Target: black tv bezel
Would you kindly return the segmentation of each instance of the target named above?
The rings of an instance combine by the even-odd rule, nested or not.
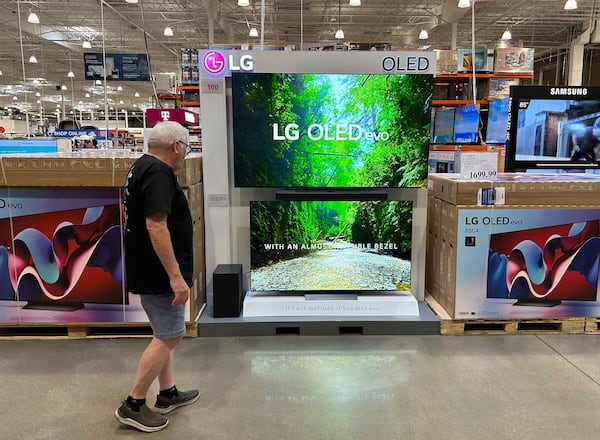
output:
[[[511,86],[509,100],[505,164],[505,172],[524,172],[531,169],[564,170],[600,169],[600,161],[572,161],[568,158],[561,160],[517,160],[516,155],[516,140],[518,125],[518,117],[519,103],[526,99],[564,100],[569,99],[586,101],[593,100],[600,101],[600,87],[574,86]]]

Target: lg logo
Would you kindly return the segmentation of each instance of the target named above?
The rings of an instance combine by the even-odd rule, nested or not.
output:
[[[220,53],[215,51],[210,51],[205,54],[203,61],[203,65],[205,70],[209,73],[215,75],[220,73],[224,70],[225,66],[225,60],[224,56]]]
[[[233,71],[252,72],[254,68],[254,64],[252,55],[246,54],[242,55],[237,59],[237,55],[229,54],[227,59],[222,53],[216,51],[207,51],[202,60],[202,66],[205,72],[213,76],[222,75],[226,73],[226,69]]]

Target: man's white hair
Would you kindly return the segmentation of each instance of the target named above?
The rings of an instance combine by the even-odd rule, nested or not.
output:
[[[148,137],[148,149],[160,149],[169,147],[173,142],[177,140],[189,143],[188,130],[179,123],[171,121],[158,122],[153,128],[152,128]]]

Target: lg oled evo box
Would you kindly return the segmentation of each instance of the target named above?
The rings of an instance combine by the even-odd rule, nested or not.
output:
[[[600,304],[598,300],[598,277],[600,258],[600,208],[596,206],[491,206],[486,207],[456,206],[432,196],[430,207],[437,212],[430,214],[428,262],[432,274],[427,280],[429,290],[451,317],[456,319],[475,318],[544,318],[600,316]]]

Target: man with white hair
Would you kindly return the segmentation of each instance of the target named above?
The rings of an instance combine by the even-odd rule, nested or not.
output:
[[[126,279],[128,292],[140,295],[142,304],[153,330],[153,338],[141,356],[131,391],[114,414],[118,421],[145,432],[154,432],[165,428],[169,421],[164,415],[179,407],[194,403],[199,397],[198,390],[180,391],[175,385],[173,366],[173,351],[185,333],[185,307],[192,282],[192,220],[186,197],[178,183],[176,173],[182,168],[185,157],[189,150],[187,129],[175,122],[160,122],[151,130],[148,140],[148,152],[138,159],[128,173],[124,191],[125,218],[124,229]],[[155,379],[159,381],[159,391],[153,411],[145,404],[147,392]]]

